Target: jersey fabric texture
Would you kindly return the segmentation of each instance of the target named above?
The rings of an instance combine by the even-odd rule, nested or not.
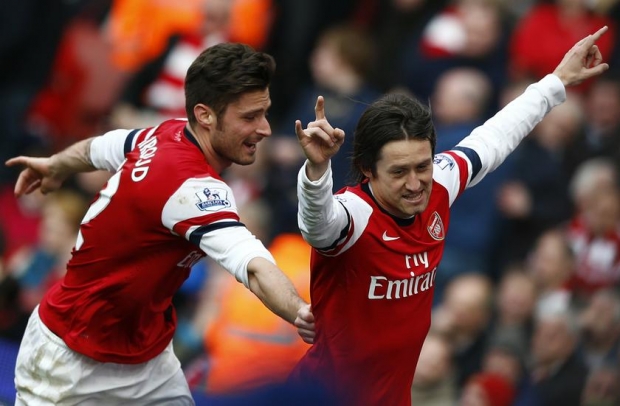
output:
[[[187,120],[169,120],[154,128],[127,131],[117,130],[94,140],[91,149],[91,158],[96,167],[103,169],[120,168],[96,197],[82,222],[65,278],[50,289],[40,304],[40,317],[44,324],[73,350],[101,362],[134,364],[148,361],[163,351],[172,339],[176,325],[176,316],[172,303],[172,296],[188,276],[191,267],[207,253],[247,286],[247,262],[254,256],[271,257],[259,241],[251,235],[239,220],[231,190],[206,160],[194,137],[186,128]],[[239,250],[229,249],[232,245],[245,248],[247,252],[234,256]]]
[[[370,185],[366,182],[331,195],[331,166],[318,181],[310,181],[303,166],[298,175],[299,225],[305,239],[314,247],[311,263],[311,303],[316,322],[316,341],[291,374],[291,379],[318,382],[339,398],[342,405],[410,405],[410,388],[420,351],[430,326],[432,299],[437,268],[441,258],[450,218],[449,208],[458,196],[500,165],[510,153],[551,108],[565,100],[565,89],[557,77],[550,75],[527,89],[525,93],[449,151],[435,155],[433,165],[433,183],[428,206],[425,211],[409,219],[397,219],[386,212],[375,202]]]

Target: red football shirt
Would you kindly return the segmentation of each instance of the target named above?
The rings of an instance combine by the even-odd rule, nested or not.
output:
[[[300,379],[313,380],[320,376],[321,383],[342,397],[345,404],[398,405],[407,403],[407,394],[392,388],[409,388],[420,351],[429,328],[435,277],[444,247],[444,240],[449,221],[449,206],[464,188],[469,175],[467,160],[451,152],[436,156],[434,168],[434,181],[428,207],[424,212],[408,220],[397,219],[381,209],[374,200],[367,183],[346,189],[335,197],[350,215],[350,221],[341,239],[332,247],[313,251],[311,263],[311,302],[316,321],[317,339],[293,373]],[[457,190],[452,197],[447,190]]]
[[[532,85],[520,96],[449,151],[436,155],[433,164],[433,184],[428,207],[424,212],[408,220],[393,218],[377,205],[367,184],[350,187],[332,196],[331,169],[318,181],[309,181],[303,166],[298,175],[299,225],[303,236],[314,248],[311,263],[311,302],[316,321],[315,343],[300,362],[292,374],[292,380],[317,381],[341,398],[341,405],[410,405],[411,384],[421,348],[430,326],[431,308],[437,267],[441,258],[450,217],[449,208],[466,187],[474,186],[488,173],[496,169],[550,109],[565,100],[565,90],[558,77],[550,75]]]
[[[188,276],[191,267],[207,253],[226,268],[247,286],[247,262],[258,255],[273,260],[261,243],[240,223],[231,190],[208,163],[190,132],[185,129],[187,120],[169,120],[155,128],[129,131],[119,130],[110,133],[108,145],[99,146],[98,159],[106,161],[108,168],[123,161],[120,168],[98,195],[85,216],[64,278],[47,292],[40,305],[40,317],[48,328],[63,339],[71,349],[102,362],[131,363],[145,362],[159,354],[171,341],[176,325],[176,316],[171,302],[174,294]]]

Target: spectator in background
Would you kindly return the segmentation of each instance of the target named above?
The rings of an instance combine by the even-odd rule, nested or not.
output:
[[[594,370],[608,364],[612,365],[620,360],[620,297],[617,291],[609,289],[607,290],[600,290],[593,294],[586,306],[580,313],[581,340],[580,341],[580,355],[584,360],[590,370]]]
[[[577,207],[577,211],[564,231],[575,254],[576,269],[572,284],[573,289],[581,296],[588,296],[598,289],[617,286],[620,281],[620,187],[617,164],[607,159],[599,158],[584,162],[577,170],[571,184],[572,195]]]
[[[45,198],[41,221],[38,232],[38,242],[21,250],[15,254],[7,265],[7,272],[14,276],[20,284],[21,296],[20,303],[23,310],[30,313],[39,303],[46,292],[52,285],[63,277],[77,237],[81,221],[85,214],[89,204],[82,195],[76,192],[68,190],[61,190],[56,193]]]
[[[453,67],[468,67],[478,69],[488,77],[492,85],[491,89],[500,89],[505,85],[506,77],[507,48],[506,43],[511,24],[507,20],[499,3],[494,0],[457,0],[451,2],[441,11],[433,16],[424,28],[423,32],[403,39],[406,45],[402,53],[400,82],[418,98],[425,100],[429,98],[440,75]],[[497,93],[493,93],[490,99],[488,115],[497,109]]]
[[[112,115],[111,126],[121,128],[135,128],[156,125],[164,119],[186,117],[183,86],[186,73],[192,61],[206,48],[222,42],[241,42],[260,50],[264,47],[272,20],[271,0],[250,1],[246,0],[198,0],[197,8],[200,22],[193,31],[187,29],[172,36],[167,50],[163,50],[153,62],[145,65],[126,86],[120,101],[115,107]]]
[[[24,120],[32,102],[47,80],[65,29],[68,23],[87,6],[98,2],[91,0],[81,0],[66,2],[42,2],[38,0],[6,0],[1,3],[4,11],[0,15],[0,163],[11,157],[31,150],[32,144],[40,145],[41,140],[33,139],[30,133],[24,125]],[[10,184],[15,173],[13,169],[2,166],[0,170],[0,185]]]
[[[515,332],[522,341],[521,345],[524,347],[529,347],[533,326],[533,315],[538,296],[536,285],[533,276],[526,273],[520,266],[513,266],[504,272],[498,284],[496,291],[493,321],[488,325],[492,336],[499,332],[504,331],[508,329]]]
[[[615,31],[614,21],[604,16],[594,14],[590,8],[591,3],[583,0],[555,0],[550,2],[542,2],[533,6],[517,23],[510,41],[510,73],[513,80],[527,78],[528,81],[540,79],[562,59],[564,51],[577,41],[595,30],[601,26],[606,25],[610,27],[610,34],[597,43],[604,59],[608,60],[614,47]],[[574,88],[575,91],[584,91],[591,82],[586,82]]]
[[[515,396],[515,391],[513,385],[505,378],[501,375],[490,373],[477,373],[468,380],[459,399],[458,406],[511,406]]]
[[[350,24],[343,24],[328,28],[320,34],[311,54],[309,63],[313,83],[302,88],[292,105],[287,110],[282,126],[275,131],[275,136],[270,140],[273,144],[265,193],[265,197],[278,214],[273,227],[273,234],[298,232],[297,221],[296,173],[304,158],[293,135],[295,118],[306,122],[311,121],[313,108],[319,95],[323,95],[326,107],[332,113],[329,121],[349,134],[353,133],[357,122],[362,112],[381,94],[368,83],[367,77],[375,59],[375,49],[372,38],[362,29]],[[332,160],[334,171],[333,189],[336,191],[351,183],[349,170],[352,151],[352,138],[347,138],[339,155]]]
[[[275,128],[292,124],[282,121],[291,105],[297,103],[297,96],[303,87],[312,82],[308,59],[316,45],[317,38],[328,28],[342,23],[351,22],[357,9],[361,2],[360,0],[316,0],[310,1],[288,0],[273,0],[276,11],[271,32],[265,50],[273,55],[278,64],[278,71],[270,92],[274,103],[269,113]]]
[[[194,325],[200,333],[205,352],[203,358],[206,364],[203,376],[187,377],[193,390],[202,392],[209,397],[215,397],[254,390],[264,386],[284,383],[293,367],[309,347],[296,333],[295,328],[276,316],[267,309],[244,287],[228,278],[216,264],[209,266],[208,290],[215,294],[203,295],[206,302],[198,306],[199,310]],[[269,238],[273,216],[270,207],[260,200],[253,200],[239,207],[240,220],[268,247],[278,265],[293,283],[302,298],[309,301],[309,278],[310,248],[299,234],[279,234],[273,240]]]
[[[567,172],[572,177],[578,166],[587,160],[598,157],[603,157],[620,162],[620,73],[609,73],[598,78],[592,84],[584,95],[582,109],[585,120],[583,128],[576,139],[572,141],[566,152]]]
[[[574,315],[568,310],[549,309],[540,310],[536,315],[535,330],[532,345],[532,357],[531,374],[542,405],[548,405],[579,406],[588,371],[583,361],[579,356],[577,349],[579,337],[579,327]]]
[[[377,44],[375,66],[370,75],[370,82],[384,92],[389,91],[402,85],[400,81],[403,75],[401,71],[402,67],[400,61],[410,50],[406,39],[413,38],[418,38],[423,28],[434,15],[446,6],[451,0],[392,0],[382,1],[372,0],[358,2],[362,5],[358,11],[356,20],[370,31]]]
[[[453,357],[453,351],[451,342],[441,334],[431,331],[424,341],[414,376],[411,392],[411,405],[437,406],[441,406],[453,404],[457,397],[457,389],[454,376],[455,368]]]
[[[503,377],[512,385],[515,390],[515,396],[511,406],[541,406],[539,397],[533,385],[531,377],[527,368],[529,342],[521,330],[517,327],[502,326],[494,331],[491,337],[483,358],[481,372],[496,374]]]
[[[434,296],[434,303],[440,303],[446,283],[460,273],[479,272],[490,276],[491,270],[490,263],[493,247],[497,238],[499,215],[494,198],[488,198],[497,194],[501,183],[511,174],[512,160],[509,158],[498,168],[486,177],[484,182],[472,189],[455,202],[451,209],[451,224],[447,234],[443,257],[436,280],[436,288]],[[437,151],[443,151],[451,149],[487,119],[487,113],[492,95],[491,82],[483,72],[472,68],[454,68],[443,73],[439,78],[432,97],[431,103],[437,134]]]
[[[459,389],[461,389],[470,376],[480,369],[482,360],[489,336],[487,328],[491,320],[492,290],[492,283],[486,275],[474,273],[460,275],[452,279],[447,285],[442,303],[437,306],[433,314],[433,325],[435,330],[449,337],[453,347],[456,373],[456,382]]]
[[[583,390],[581,406],[617,406],[620,402],[620,368],[615,364],[605,364],[591,371],[588,376],[584,390]]]
[[[312,121],[314,106],[319,95],[325,98],[325,109],[330,112],[330,123],[349,134],[353,134],[358,120],[367,106],[380,96],[380,92],[368,83],[368,75],[374,64],[376,52],[373,38],[364,30],[353,25],[339,25],[327,28],[319,37],[310,57],[310,66],[313,84],[303,88],[283,120],[284,126],[275,133],[283,135],[293,135],[294,128],[291,123],[298,119],[304,122]],[[346,138],[338,156],[331,161],[334,174],[333,190],[337,191],[351,183],[349,171],[352,151],[352,138]],[[295,178],[294,173],[286,173],[293,179]],[[296,168],[304,159],[300,159]]]
[[[11,257],[24,247],[35,245],[38,240],[38,231],[45,199],[42,193],[37,192],[17,198],[14,197],[13,190],[7,186],[0,191],[0,229],[4,239],[5,245],[2,255],[2,260],[6,263],[11,260]]]
[[[23,310],[20,304],[20,287],[15,277],[6,273],[3,261],[0,261],[0,340],[4,339],[17,344],[21,341],[22,337],[27,325],[29,314]],[[0,253],[3,253],[4,245],[0,243]]]
[[[565,170],[564,153],[567,147],[577,135],[582,126],[582,116],[578,99],[569,96],[565,103],[552,111],[533,130],[531,136],[524,140],[514,154],[512,178],[507,180],[501,187],[497,198],[499,207],[504,218],[497,256],[500,267],[525,257],[532,248],[534,241],[545,231],[566,221],[571,217],[573,209],[569,195],[569,178]]]
[[[537,300],[535,313],[547,309],[552,309],[566,311],[571,305],[573,297],[570,282],[575,270],[575,261],[573,253],[565,236],[560,230],[551,229],[537,239],[536,244],[527,261],[527,268],[536,285],[537,291]]]

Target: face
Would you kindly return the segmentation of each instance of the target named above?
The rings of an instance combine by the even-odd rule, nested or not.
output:
[[[611,338],[616,334],[617,324],[615,317],[615,302],[609,297],[600,295],[596,295],[591,298],[589,305],[582,311],[580,318],[581,324],[585,338],[595,341],[600,341]]]
[[[571,270],[571,263],[561,238],[557,233],[549,233],[542,236],[537,243],[530,260],[530,264],[533,277],[540,288],[547,289],[555,287],[564,282],[569,275]]]
[[[379,159],[376,164],[376,174],[374,175],[369,171],[365,171],[364,175],[368,177],[375,198],[381,207],[397,218],[409,218],[425,210],[429,201],[432,185],[432,177],[433,171],[431,143],[426,140],[402,140],[390,142],[384,145],[379,155]]]
[[[479,384],[475,383],[469,383],[464,387],[459,403],[460,406],[486,406],[490,404],[487,396],[483,388]]]
[[[271,104],[269,90],[265,89],[246,93],[241,96],[238,100],[228,105],[221,117],[217,117],[210,134],[210,144],[224,167],[234,163],[241,165],[248,165],[253,163],[256,158],[257,145],[262,139],[271,135],[271,129],[266,117],[269,108]]]
[[[500,316],[505,322],[514,323],[523,323],[531,316],[536,300],[536,293],[534,284],[526,275],[514,275],[506,278],[500,285],[498,297],[498,307]]]
[[[441,381],[449,372],[451,364],[451,355],[447,343],[440,338],[429,336],[426,339],[421,350],[414,376],[414,385],[421,387],[427,387]]]
[[[521,374],[521,365],[518,358],[506,352],[499,349],[490,349],[485,355],[483,362],[483,370],[497,374],[505,378],[509,381],[515,383],[519,381]]]
[[[573,342],[567,327],[564,322],[558,319],[540,320],[535,330],[532,343],[532,353],[537,363],[547,364],[565,359],[572,350]]]

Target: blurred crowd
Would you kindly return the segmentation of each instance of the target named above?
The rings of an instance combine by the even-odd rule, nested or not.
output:
[[[309,301],[309,248],[299,235],[296,218],[296,175],[304,160],[294,132],[294,119],[311,122],[317,95],[324,95],[327,119],[346,133],[345,144],[333,162],[335,190],[346,186],[354,126],[366,106],[385,92],[405,92],[430,103],[438,135],[437,152],[451,148],[534,81],[551,72],[572,44],[606,24],[611,29],[597,44],[612,68],[603,76],[572,89],[565,103],[552,111],[499,169],[454,203],[443,261],[437,275],[432,329],[424,345],[412,387],[413,405],[620,405],[620,24],[620,4],[614,0],[223,0],[3,0],[0,29],[0,162],[18,154],[49,155],[76,141],[117,128],[145,128],[168,118],[184,116],[183,78],[190,63],[206,47],[224,41],[247,43],[276,57],[277,70],[271,90],[270,119],[273,135],[260,144],[257,161],[249,167],[233,166],[223,174],[236,197],[242,221],[271,249],[278,263]],[[291,327],[265,310],[258,300],[208,259],[198,263],[175,299],[180,324],[173,344],[197,398],[241,394],[267,385],[279,385],[307,348]],[[20,341],[28,317],[48,287],[61,278],[88,204],[111,175],[101,171],[75,176],[59,192],[45,196],[35,193],[16,200],[11,193],[18,172],[0,167],[0,345]]]

